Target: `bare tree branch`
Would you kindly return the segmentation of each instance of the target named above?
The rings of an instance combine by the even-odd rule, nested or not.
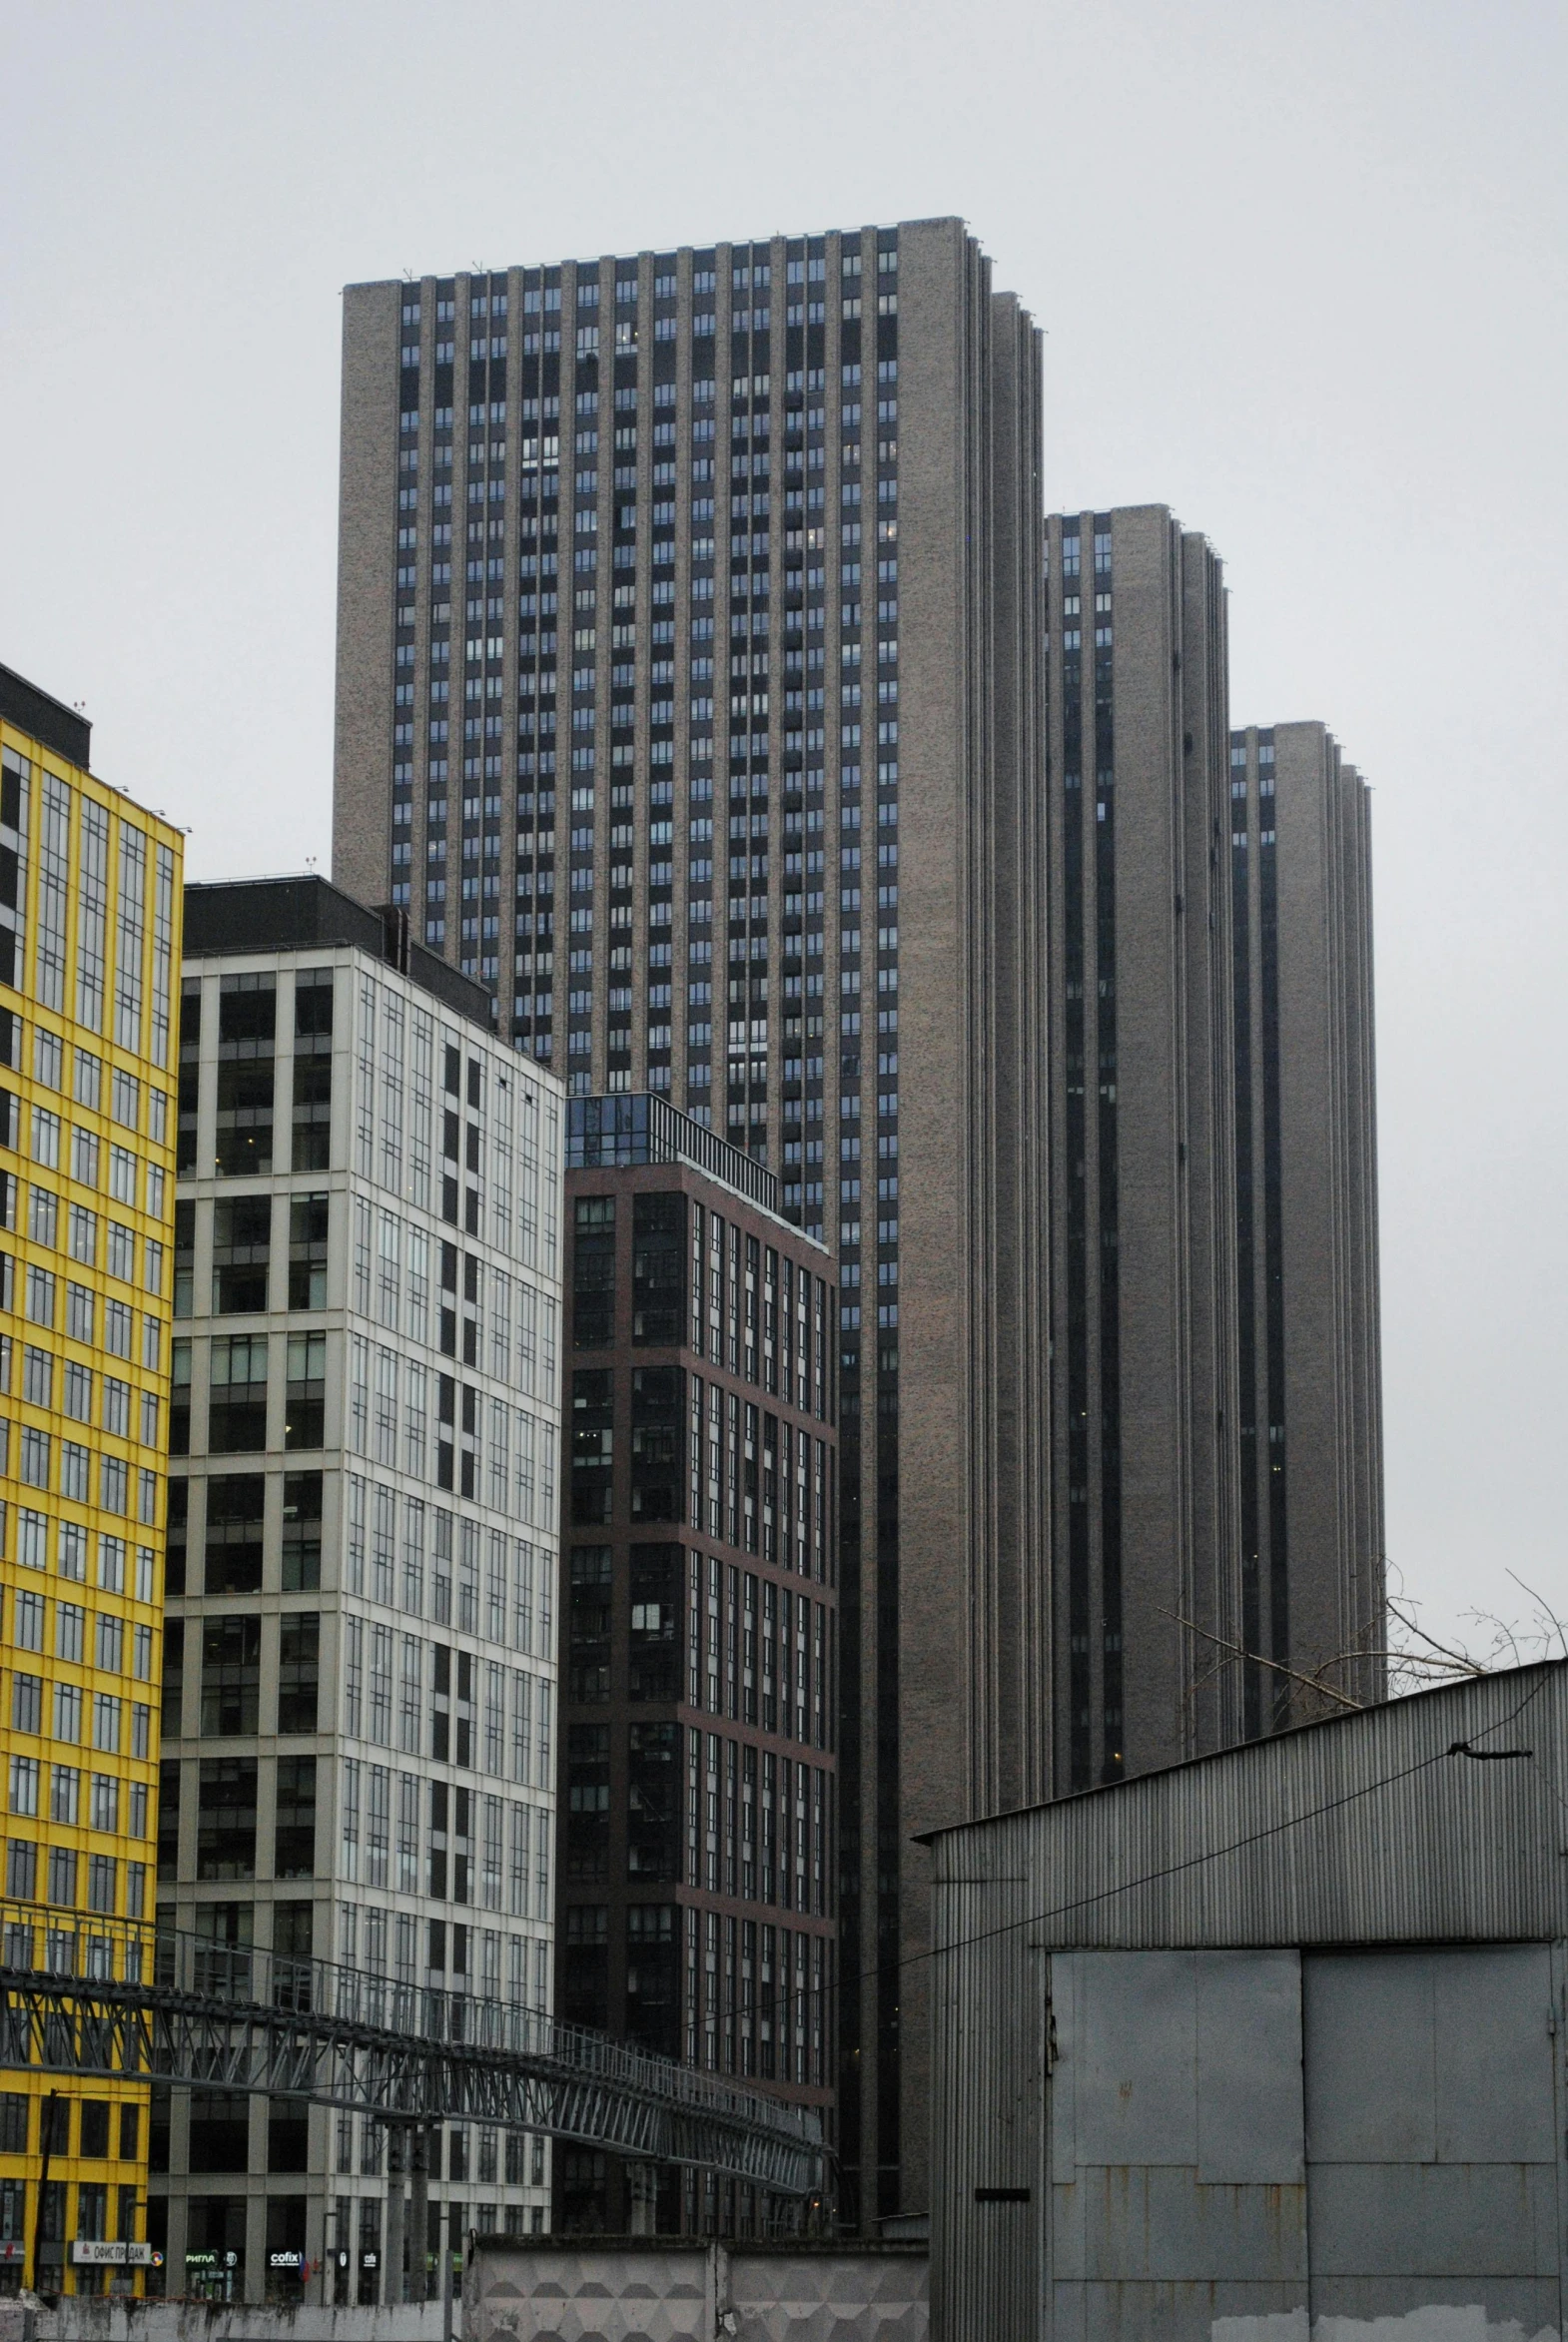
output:
[[[1265,1667],[1309,1691],[1337,1701],[1348,1709],[1357,1710],[1366,1705],[1312,1676],[1307,1676],[1212,1633],[1195,1622],[1171,1612],[1162,1612],[1183,1628],[1198,1635],[1235,1658]],[[1363,1656],[1359,1653],[1337,1655],[1325,1665],[1338,1665],[1344,1658]],[[1217,1666],[1210,1674],[1220,1672]]]

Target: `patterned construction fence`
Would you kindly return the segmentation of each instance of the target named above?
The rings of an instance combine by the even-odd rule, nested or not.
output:
[[[927,2251],[921,2244],[803,2243],[717,2244],[653,2238],[560,2240],[480,2239],[469,2255],[464,2287],[463,2342],[929,2342]]]

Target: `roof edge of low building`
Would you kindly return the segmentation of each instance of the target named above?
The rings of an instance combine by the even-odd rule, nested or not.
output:
[[[1304,1721],[1281,1730],[1133,1775],[1125,1779],[1022,1806],[973,1817],[912,1834],[911,1843],[929,1847],[939,1839],[966,1831],[1033,1815],[1079,1807],[1092,1800],[1124,1795],[1154,1783],[1253,1754],[1306,1735],[1347,1727],[1359,1719],[1414,1707],[1473,1689],[1475,1685],[1568,1671],[1568,1656],[1527,1662],[1518,1667],[1463,1676],[1392,1699],[1368,1703]]]
[[[675,1106],[661,1091],[594,1093],[567,1101],[566,1175],[610,1176],[615,1173],[658,1167],[682,1167],[721,1187],[804,1244],[829,1256],[826,1243],[786,1217],[779,1204],[780,1177],[728,1139]]]
[[[193,960],[349,946],[367,951],[481,1029],[497,1043],[489,992],[412,938],[406,913],[394,906],[368,907],[317,872],[189,883],[185,889],[184,958]]]
[[[90,771],[91,723],[88,718],[12,668],[0,662],[0,717],[83,771]]]

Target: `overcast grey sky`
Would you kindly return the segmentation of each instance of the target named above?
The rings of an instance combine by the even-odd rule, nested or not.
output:
[[[0,4],[0,657],[93,716],[96,767],[190,827],[193,874],[292,868],[329,851],[340,286],[351,280],[960,212],[1047,329],[1047,496],[1054,507],[1165,500],[1219,548],[1230,587],[1233,721],[1323,717],[1374,784],[1389,1551],[1436,1620],[1472,1606],[1519,1608],[1511,1567],[1568,1610],[1562,1497],[1565,1273],[1565,662],[1568,11],[1518,0],[899,0],[530,4],[147,5]]]

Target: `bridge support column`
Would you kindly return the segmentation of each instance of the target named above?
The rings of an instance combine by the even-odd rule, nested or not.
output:
[[[409,2133],[410,2193],[409,2216],[409,2299],[422,2304],[428,2297],[428,2193],[430,2132],[424,2123],[415,2123]]]
[[[388,2122],[388,2184],[382,2300],[388,2307],[403,2301],[403,2258],[405,2199],[403,2182],[407,2132],[406,2124],[396,2120]]]

